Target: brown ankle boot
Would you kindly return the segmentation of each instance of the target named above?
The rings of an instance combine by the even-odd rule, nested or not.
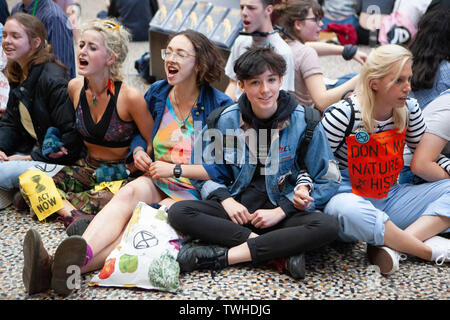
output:
[[[52,259],[44,247],[42,240],[38,232],[31,228],[26,234],[23,245],[24,263],[23,272],[22,276],[24,285],[29,295],[46,291],[50,288],[51,276]]]
[[[81,277],[81,268],[86,258],[87,244],[83,238],[79,236],[72,236],[63,240],[56,250],[53,261],[52,268],[51,288],[59,294],[63,296],[69,295],[76,287],[75,282],[79,280],[81,283],[81,279],[76,279],[76,277]]]

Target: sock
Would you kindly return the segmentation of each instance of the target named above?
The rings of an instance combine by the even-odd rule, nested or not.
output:
[[[90,246],[89,245],[88,243],[87,246],[86,258],[84,262],[83,266],[86,266],[93,257],[93,252]]]

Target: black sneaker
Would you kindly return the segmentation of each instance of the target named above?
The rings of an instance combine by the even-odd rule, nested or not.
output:
[[[286,268],[291,276],[295,279],[304,279],[306,271],[305,270],[305,257],[303,253],[297,255],[289,257],[286,262]]]
[[[190,272],[194,270],[202,269],[219,270],[225,268],[228,264],[228,248],[222,247],[215,245],[203,245],[195,243],[185,243],[181,248],[178,254],[177,260],[179,264],[181,272]]]

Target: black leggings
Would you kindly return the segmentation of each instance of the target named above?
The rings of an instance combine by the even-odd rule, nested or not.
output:
[[[221,245],[230,248],[246,242],[249,247],[253,263],[258,263],[276,258],[287,257],[298,254],[324,246],[337,238],[338,228],[338,223],[336,218],[320,212],[299,212],[283,220],[271,228],[259,229],[250,224],[242,226],[231,221],[227,213],[219,202],[214,200],[189,200],[178,202],[172,205],[168,212],[169,222],[175,229],[182,233],[202,240],[209,243]],[[261,236],[249,239],[251,231]]]

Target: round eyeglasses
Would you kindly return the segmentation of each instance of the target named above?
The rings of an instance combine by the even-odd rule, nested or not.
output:
[[[304,20],[309,20],[313,21],[318,24],[320,23],[321,20],[322,22],[322,17],[318,16],[314,16],[316,17],[312,17],[301,19]]]
[[[162,60],[166,60],[168,58],[173,55],[175,57],[181,59],[185,59],[190,56],[193,57],[195,57],[195,55],[190,54],[184,51],[173,51],[169,49],[162,49],[161,52],[161,56]]]

